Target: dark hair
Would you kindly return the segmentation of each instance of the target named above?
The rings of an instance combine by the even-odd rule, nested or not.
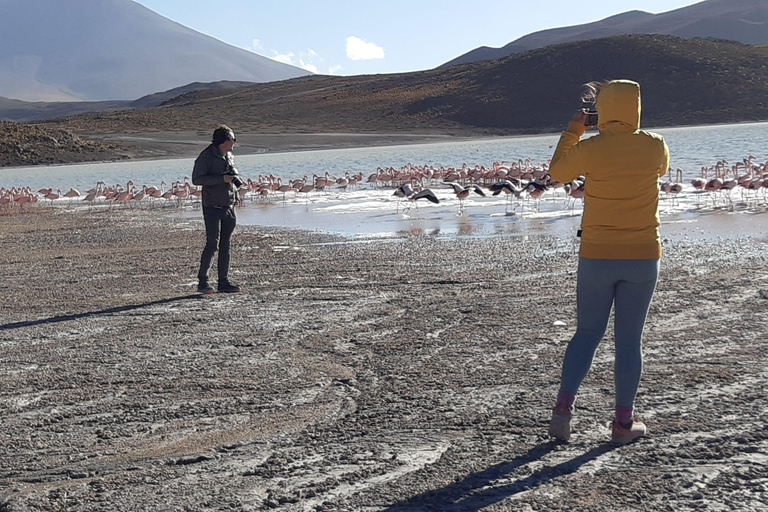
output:
[[[596,103],[597,98],[601,90],[609,81],[592,81],[582,85],[582,90],[581,101],[584,103]]]
[[[234,132],[226,125],[222,125],[214,130],[212,140],[213,145],[218,146],[229,140],[235,141],[236,139]]]

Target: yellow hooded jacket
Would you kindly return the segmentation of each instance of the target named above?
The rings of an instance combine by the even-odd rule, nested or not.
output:
[[[669,151],[663,137],[639,129],[641,108],[639,84],[626,80],[616,80],[607,83],[599,93],[596,104],[600,133],[594,137],[579,141],[587,128],[574,120],[562,134],[548,170],[553,179],[567,183],[582,175],[586,177],[580,256],[598,259],[655,259],[661,257],[658,204],[659,196],[659,178],[667,172],[669,165]]]

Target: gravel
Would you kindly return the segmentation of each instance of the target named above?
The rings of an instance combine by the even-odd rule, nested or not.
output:
[[[426,235],[363,244],[320,233],[239,226],[233,239],[233,279],[245,292],[197,296],[195,276],[204,237],[201,223],[168,209],[95,211],[34,208],[22,215],[0,215],[0,268],[4,294],[0,310],[0,511],[213,510],[356,511],[469,511],[768,510],[768,413],[765,407],[768,374],[765,345],[768,300],[766,241],[751,236],[727,241],[666,241],[660,280],[645,333],[645,368],[637,406],[650,432],[635,443],[618,448],[608,444],[613,398],[611,327],[580,392],[575,433],[568,444],[553,443],[546,434],[564,350],[575,328],[576,246],[547,236],[437,239]]]

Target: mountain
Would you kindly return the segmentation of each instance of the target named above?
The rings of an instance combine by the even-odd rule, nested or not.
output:
[[[706,0],[690,6],[659,14],[655,14],[639,11],[630,11],[595,22],[581,25],[551,29],[532,33],[513,41],[501,48],[481,47],[455,58],[442,66],[446,66],[482,60],[495,59],[522,52],[555,44],[619,35],[634,34],[660,34],[673,35],[686,38],[703,37],[731,40],[749,44],[768,44],[768,0]]]
[[[309,75],[305,71],[232,46],[171,21],[131,0],[0,0],[0,87],[0,96],[24,101],[84,101],[131,100],[195,82],[239,81],[252,82],[265,82]]]
[[[49,124],[81,134],[118,134],[133,131],[207,131],[220,121],[233,127],[239,133],[402,132],[406,131],[511,134],[553,132],[563,128],[579,104],[580,85],[593,80],[623,78],[638,80],[643,90],[643,126],[683,125],[768,120],[768,46],[748,45],[736,42],[706,39],[687,39],[664,35],[631,35],[611,37],[550,46],[499,59],[402,74],[350,76],[312,76],[225,90],[202,90],[183,94],[156,107],[93,115],[83,115],[51,120]]]
[[[251,84],[252,82],[221,81],[223,82],[204,83],[196,82],[169,90],[148,95],[132,101],[127,100],[66,102],[28,102],[0,97],[0,121],[29,122],[43,120],[58,117],[75,115],[85,113],[111,112],[133,108],[151,108],[182,94],[197,90],[212,89],[218,90],[236,88]]]

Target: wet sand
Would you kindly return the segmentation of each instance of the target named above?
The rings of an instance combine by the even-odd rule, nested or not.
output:
[[[482,133],[476,130],[455,130],[451,132],[435,130],[394,132],[387,133],[254,133],[239,131],[235,127],[237,138],[236,155],[245,155],[268,152],[302,151],[418,144],[434,142],[454,142],[464,139],[483,137]],[[141,132],[100,134],[89,134],[87,138],[110,143],[119,143],[128,157],[132,159],[183,158],[195,158],[210,142],[214,126],[208,131]]]
[[[765,345],[768,299],[765,239],[747,234],[718,241],[687,238],[666,239],[661,278],[645,332],[645,370],[637,406],[649,429],[648,436],[620,449],[608,444],[613,394],[610,328],[579,396],[576,429],[570,444],[551,443],[546,431],[563,353],[574,328],[577,249],[572,241],[546,236],[460,237],[413,236],[361,243],[317,232],[239,226],[233,240],[233,279],[245,288],[243,294],[196,295],[194,277],[204,237],[201,222],[170,209],[93,211],[37,208],[24,215],[0,215],[0,272],[4,293],[0,308],[0,510],[284,510],[289,511],[768,510],[768,413],[764,407],[768,377]]]

